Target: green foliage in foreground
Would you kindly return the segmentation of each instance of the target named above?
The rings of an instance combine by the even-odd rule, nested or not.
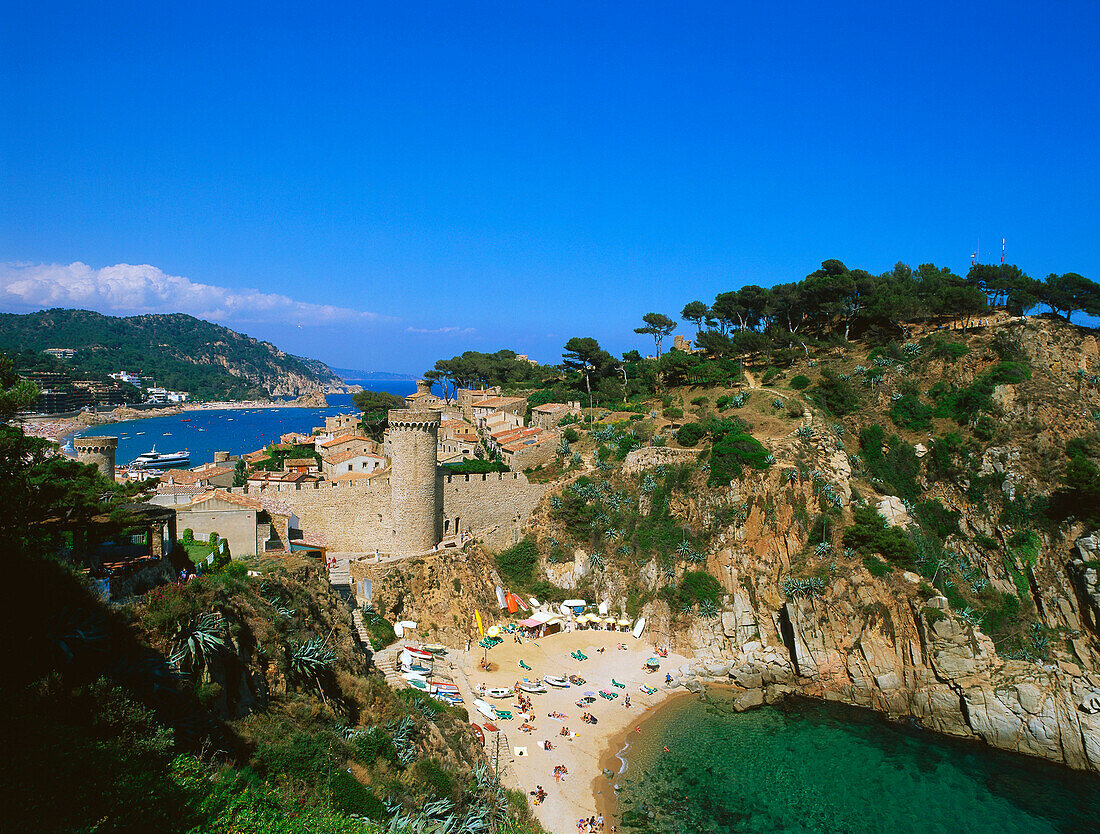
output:
[[[706,603],[717,605],[723,592],[720,582],[714,577],[705,571],[685,571],[676,587],[668,586],[661,591],[662,595],[668,602],[674,611],[683,609],[696,604],[702,605]]]
[[[507,465],[498,460],[486,460],[477,459],[473,460],[466,460],[458,464],[448,464],[443,467],[444,473],[457,474],[484,474],[510,471]]]

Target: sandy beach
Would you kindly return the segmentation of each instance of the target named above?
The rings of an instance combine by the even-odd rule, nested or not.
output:
[[[587,683],[562,689],[547,686],[547,694],[531,694],[534,731],[527,733],[518,729],[523,722],[516,698],[485,699],[498,708],[512,710],[514,719],[496,722],[508,740],[507,758],[502,745],[503,782],[528,794],[541,784],[549,796],[533,809],[544,827],[555,834],[575,834],[577,821],[603,811],[606,831],[610,831],[611,783],[601,773],[609,758],[615,761],[611,746],[636,728],[649,710],[685,690],[665,687],[665,673],[685,664],[689,659],[669,652],[656,673],[644,672],[643,663],[655,653],[645,634],[637,640],[629,633],[585,630],[557,634],[517,644],[511,636],[487,653],[494,670],[487,672],[479,667],[483,652],[475,643],[469,653],[457,651],[448,656],[454,664],[454,676],[473,721],[482,725],[485,720],[472,706],[479,683],[488,688],[511,688],[525,677],[531,680],[548,675],[578,675]],[[581,709],[576,703],[586,691],[598,694],[594,702]],[[555,782],[554,768],[564,764],[568,774]],[[580,718],[584,711],[596,717],[598,724],[585,724]],[[619,694],[612,701],[599,696],[600,689]],[[577,649],[589,659],[580,662],[570,655]],[[641,690],[642,684],[658,690],[649,696]],[[548,716],[552,711],[566,715],[562,721]],[[526,748],[526,755],[515,755],[515,748]],[[552,750],[543,749],[543,741],[551,741]],[[521,660],[531,667],[529,672],[519,666]],[[625,685],[623,689],[614,686],[611,679]],[[628,694],[632,705],[624,706]],[[569,738],[560,734],[567,727]]]

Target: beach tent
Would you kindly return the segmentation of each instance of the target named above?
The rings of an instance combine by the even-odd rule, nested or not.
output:
[[[617,622],[618,627],[622,630],[628,630],[631,624],[629,620],[625,619],[619,619]]]
[[[520,622],[519,625],[532,632],[537,633],[539,637],[558,632],[562,629],[563,622],[560,616],[552,611],[534,613],[530,618]]]
[[[605,615],[608,613],[609,605],[608,601],[604,601],[599,603],[598,608],[598,613],[601,615]]]
[[[562,603],[563,613],[566,613],[565,609],[570,609],[573,614],[580,614],[586,606],[584,599],[570,599],[572,600],[567,600]]]

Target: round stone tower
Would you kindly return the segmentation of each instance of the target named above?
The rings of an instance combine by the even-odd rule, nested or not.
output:
[[[439,542],[440,508],[441,497],[436,472],[436,455],[438,431],[441,419],[440,410],[396,409],[388,411],[387,451],[392,459],[390,476],[394,539],[393,544],[394,552],[412,553],[430,550]]]
[[[118,437],[106,436],[96,437],[86,436],[73,439],[73,444],[78,460],[83,463],[97,466],[102,474],[112,482],[115,477],[115,458],[118,441]]]

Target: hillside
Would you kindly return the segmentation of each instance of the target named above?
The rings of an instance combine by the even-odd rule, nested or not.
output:
[[[774,702],[794,692],[912,718],[927,728],[1100,773],[1100,543],[1100,353],[1096,332],[1055,316],[1011,317],[999,312],[970,328],[911,322],[904,340],[830,340],[798,350],[760,351],[741,368],[682,354],[665,363],[663,391],[595,410],[595,424],[566,426],[556,461],[540,469],[553,486],[527,527],[527,541],[496,557],[503,586],[547,600],[604,600],[633,619],[644,615],[650,640],[696,660],[674,673],[688,686],[713,680],[736,686],[741,709]],[[420,587],[402,616],[446,624],[445,607],[429,608],[437,565],[428,563],[387,579]]]
[[[17,353],[29,350],[40,352],[47,348],[71,348],[77,350],[76,357],[65,364],[78,374],[99,375],[124,370],[154,379],[162,387],[190,392],[195,399],[243,398],[261,396],[295,396],[343,387],[342,381],[323,363],[293,356],[270,344],[185,314],[155,314],[118,318],[83,310],[53,309],[32,314],[0,314],[0,352]]]

